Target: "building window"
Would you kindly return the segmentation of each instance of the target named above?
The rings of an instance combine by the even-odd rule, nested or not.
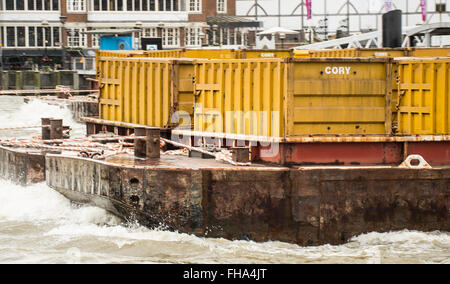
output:
[[[37,30],[36,37],[37,41],[36,39],[37,45],[39,47],[43,47],[44,45],[44,37],[43,28],[41,27],[37,27],[36,30]]]
[[[168,47],[178,47],[179,45],[179,29],[177,28],[165,28],[162,30],[162,34],[163,46]]]
[[[62,43],[60,41],[60,28],[58,27],[53,27],[53,45],[56,46],[62,46]]]
[[[55,41],[59,41],[59,35],[60,27],[53,27],[15,26],[6,27],[6,37],[2,40],[6,40],[6,47],[44,47],[45,42],[47,47],[54,46],[58,46]],[[53,34],[51,33],[53,28]],[[0,30],[2,30],[1,26]]]
[[[96,11],[181,11],[185,9],[184,2],[186,0],[92,0],[91,10]],[[199,6],[200,0],[196,0]]]
[[[189,11],[192,12],[201,12],[201,0],[189,0]]]
[[[157,28],[144,28],[143,31],[143,37],[151,37],[153,38],[158,37],[157,32]]]
[[[155,11],[156,9],[156,0],[149,0],[149,10],[151,11]]]
[[[68,0],[67,3],[67,12],[84,12],[86,11],[85,2],[86,4],[85,0]]]
[[[36,38],[35,27],[28,27],[28,44],[30,47],[34,47],[36,44],[35,40]]]
[[[187,46],[201,46],[202,44],[202,40],[200,36],[202,29],[200,28],[188,28],[186,29],[185,44]]]
[[[217,12],[220,13],[226,13],[226,0],[217,0]]]
[[[59,11],[59,0],[0,0],[0,10],[2,10],[4,2],[4,9],[7,10],[14,11],[12,10],[19,11],[33,11],[37,10],[42,11],[42,10],[47,11]],[[74,0],[77,1],[81,1],[85,2],[87,0]],[[69,1],[75,1],[71,0]]]
[[[14,10],[14,2],[16,1],[12,0],[6,0],[5,6],[6,8],[6,10]]]
[[[81,33],[85,31],[85,29],[79,29],[73,28],[75,29],[68,29],[67,32],[67,45],[70,47],[86,47],[86,42],[85,38],[86,38],[84,34]]]
[[[91,39],[92,41],[92,47],[95,48],[99,48],[100,45],[99,38],[97,35],[92,35]]]
[[[17,42],[17,46],[20,47],[25,47],[26,45],[25,27],[16,27]]]
[[[25,5],[24,0],[16,0],[16,10],[25,10]]]
[[[7,27],[6,30],[6,42],[8,47],[15,47],[15,28],[13,27]]]

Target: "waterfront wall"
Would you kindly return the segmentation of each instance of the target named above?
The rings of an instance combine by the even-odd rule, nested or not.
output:
[[[46,179],[48,185],[73,200],[102,207],[125,218],[136,217],[144,226],[161,227],[202,236],[261,241],[276,240],[304,245],[339,244],[346,242],[353,236],[374,231],[383,232],[407,229],[425,231],[437,230],[450,231],[450,169],[417,170],[394,168],[319,168],[299,169],[277,168],[231,168],[177,169],[160,166],[144,167],[117,165],[81,158],[46,155]]]
[[[81,89],[89,89],[89,83],[83,75],[79,75],[76,71],[53,71],[49,72],[31,71],[0,71],[0,89],[5,90],[30,90],[49,89],[53,89],[58,85],[64,85],[76,90]]]

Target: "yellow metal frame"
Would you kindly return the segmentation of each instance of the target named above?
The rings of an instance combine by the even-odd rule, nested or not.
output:
[[[398,134],[418,134],[422,135],[433,134],[445,134],[450,133],[450,92],[449,87],[450,75],[450,59],[415,59],[396,60],[399,71],[399,81],[397,86],[399,97],[396,107],[397,111],[398,129]]]

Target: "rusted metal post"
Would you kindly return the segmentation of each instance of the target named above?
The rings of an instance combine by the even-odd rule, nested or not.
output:
[[[41,118],[42,131],[42,140],[49,140],[50,138],[50,122],[51,118]]]
[[[144,138],[134,139],[134,154],[136,157],[145,158],[147,149],[146,148],[146,139]],[[144,127],[138,127],[140,128],[135,128],[134,131],[136,137],[142,136],[146,136],[147,135],[146,130],[148,130]]]
[[[87,122],[86,124],[87,136],[88,136],[92,135],[97,134],[96,131],[96,125],[93,123]]]
[[[50,139],[62,139],[63,137],[63,120],[61,119],[50,119]]]
[[[147,128],[146,131],[146,154],[147,158],[160,158],[160,129],[154,128]]]
[[[250,161],[249,158],[250,152],[248,147],[236,147],[232,148],[232,159],[234,162],[241,163],[247,163]]]

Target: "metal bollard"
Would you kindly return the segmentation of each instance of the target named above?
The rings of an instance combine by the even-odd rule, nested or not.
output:
[[[146,154],[147,158],[160,158],[160,129],[154,128],[147,128],[146,131]]]
[[[146,148],[146,139],[144,138],[134,139],[134,154],[136,157],[145,158],[147,149]],[[144,127],[140,127],[134,129],[135,136],[146,136],[146,129],[148,129]]]
[[[50,138],[50,122],[51,118],[41,118],[42,131],[42,140],[49,140]]]
[[[241,163],[247,163],[251,160],[249,158],[250,152],[248,147],[236,147],[232,148],[232,159],[234,162]]]
[[[50,139],[62,139],[63,137],[63,120],[61,119],[50,119]]]

